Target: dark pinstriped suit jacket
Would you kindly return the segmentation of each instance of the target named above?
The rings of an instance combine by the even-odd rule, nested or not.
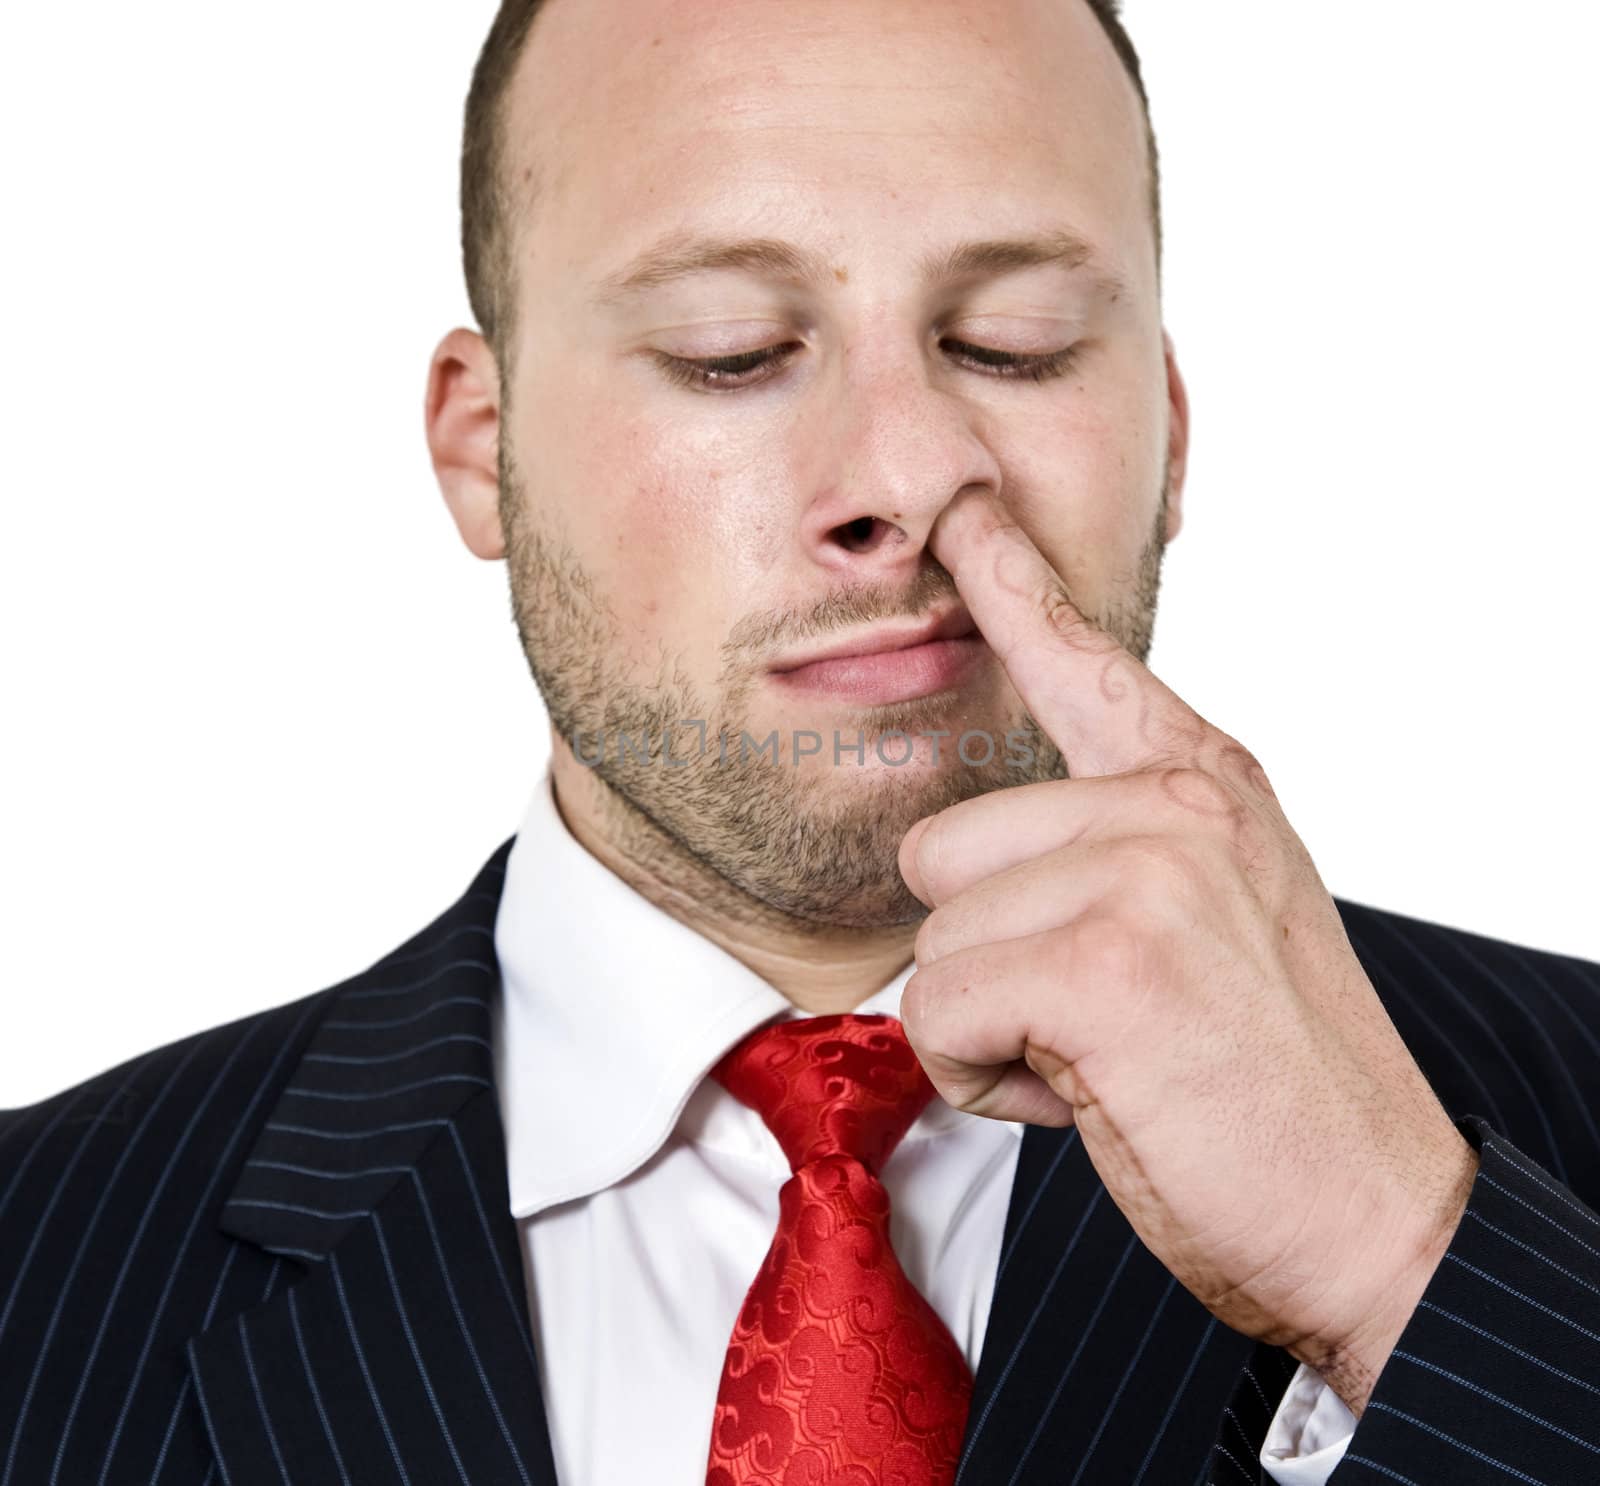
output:
[[[498,985],[492,934],[509,840],[444,915],[366,971],[316,995],[157,1050],[38,1105],[0,1115],[0,1486],[360,1486],[377,1483],[555,1486],[492,1079],[488,1013]],[[1600,1482],[1600,1109],[1600,967],[1340,901],[1348,933],[1404,1038],[1483,1161],[1464,1221],[1379,1383],[1333,1482],[1481,1486]],[[1030,1127],[1022,1145],[959,1477],[964,1486],[1257,1483],[1256,1452],[1296,1362],[1219,1324],[1151,1257],[1105,1192],[1073,1131]]]

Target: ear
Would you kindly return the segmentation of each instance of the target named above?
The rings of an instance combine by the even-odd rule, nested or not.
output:
[[[1168,470],[1167,511],[1164,542],[1169,543],[1177,536],[1182,520],[1182,497],[1186,475],[1190,433],[1190,411],[1186,386],[1178,366],[1171,335],[1163,330],[1169,403]]]
[[[479,558],[494,559],[506,555],[498,508],[498,461],[500,392],[498,371],[491,348],[478,332],[456,328],[441,341],[430,364],[425,404],[426,433],[434,470],[450,513],[466,546]]]

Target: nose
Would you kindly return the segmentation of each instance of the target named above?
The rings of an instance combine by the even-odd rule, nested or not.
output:
[[[982,485],[999,494],[1002,473],[981,429],[981,409],[934,385],[927,366],[915,352],[871,357],[864,352],[847,359],[813,473],[814,491],[803,516],[802,537],[808,557],[836,582],[855,583],[907,581],[932,561],[927,551],[928,536],[940,511],[968,486]]]

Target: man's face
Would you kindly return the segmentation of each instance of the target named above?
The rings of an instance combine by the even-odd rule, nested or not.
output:
[[[509,102],[506,183],[514,197],[518,313],[500,422],[501,513],[520,635],[558,731],[628,804],[755,901],[811,922],[875,926],[921,915],[895,867],[899,838],[918,817],[987,789],[1065,775],[1062,757],[1035,729],[993,652],[975,635],[873,658],[804,665],[818,654],[902,642],[931,622],[959,636],[965,610],[927,541],[938,513],[969,484],[990,488],[1053,563],[1077,603],[1142,657],[1148,651],[1162,544],[1177,528],[1167,490],[1172,391],[1160,319],[1142,115],[1132,85],[1087,5],[1066,0],[549,0],[523,56]],[[949,262],[963,245],[1005,241],[1066,249],[1050,262],[1012,251]],[[756,240],[786,245],[682,272],[711,247]],[[649,764],[627,756],[619,740],[646,732],[658,748]],[[663,728],[686,767],[659,759]],[[689,363],[742,358],[708,374]]]

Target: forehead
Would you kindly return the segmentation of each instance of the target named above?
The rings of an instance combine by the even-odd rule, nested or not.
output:
[[[1085,0],[546,0],[514,78],[506,109],[507,177],[515,209],[533,205],[540,250],[603,271],[647,239],[679,230],[789,231],[838,248],[842,266],[855,267],[849,247],[890,252],[899,228],[936,223],[942,235],[954,222],[983,237],[1040,217],[1066,218],[1117,260],[1150,237],[1144,119],[1133,84]]]

